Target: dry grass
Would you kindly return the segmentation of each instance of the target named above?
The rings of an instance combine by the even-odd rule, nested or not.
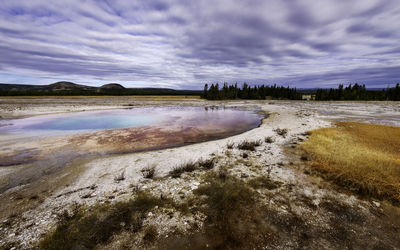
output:
[[[261,140],[251,141],[246,140],[241,142],[237,145],[237,147],[238,149],[243,150],[255,151],[255,147],[259,146],[263,143],[262,142]]]
[[[192,172],[199,169],[209,170],[213,168],[214,168],[216,161],[215,157],[210,159],[201,159],[196,162],[194,161],[189,161],[176,166],[169,172],[169,175],[173,177],[173,178],[177,178],[181,176],[183,173],[188,172]]]
[[[174,167],[169,173],[169,175],[173,177],[173,178],[177,178],[181,176],[183,173],[187,172],[191,172],[195,171],[197,166],[195,162],[191,161],[189,161],[184,163],[183,163],[180,165]]]
[[[274,141],[273,137],[269,136],[267,137],[263,140],[267,143],[274,143]]]
[[[198,161],[198,165],[203,168],[206,169],[210,169],[214,168],[216,160],[215,158],[210,158],[212,159],[200,160]]]
[[[265,246],[264,240],[270,241],[271,235],[270,229],[261,222],[262,218],[260,211],[257,207],[257,193],[253,190],[244,182],[226,174],[221,179],[221,173],[218,174],[214,173],[206,176],[204,182],[199,188],[194,191],[194,194],[199,196],[200,201],[207,205],[202,207],[204,213],[207,217],[204,227],[205,231],[205,236],[203,248],[198,249],[205,249],[204,245],[212,249],[260,249],[260,245]]]
[[[227,145],[228,150],[229,149],[233,149],[233,148],[235,144],[234,142],[228,142]]]
[[[147,179],[153,179],[155,174],[155,166],[149,166],[141,170],[142,174],[143,177]]]
[[[370,195],[377,198],[384,198],[396,203],[400,202],[400,127],[351,122],[342,122],[336,124],[335,128],[324,128],[313,131],[308,141],[302,144],[303,148],[308,154],[314,169],[318,171],[324,177],[344,186],[357,191],[362,194]]]
[[[285,138],[288,132],[288,129],[285,128],[283,129],[278,128],[273,131],[277,132],[275,133]]]
[[[164,207],[172,207],[176,205],[171,199],[161,199],[154,196],[149,193],[143,192],[138,192],[137,197],[133,200],[119,202],[112,204],[99,204],[88,209],[79,208],[70,215],[66,212],[61,216],[59,221],[55,230],[43,238],[39,245],[39,249],[91,249],[96,247],[109,241],[112,236],[124,230],[135,233],[141,230],[143,222],[147,215],[149,210],[153,209],[155,206]],[[152,229],[145,232],[146,240],[152,239],[157,236]]]
[[[265,188],[269,190],[272,190],[280,187],[281,185],[281,183],[280,182],[271,180],[269,177],[264,176],[260,176],[249,180],[248,183],[252,188],[257,189],[261,189]]]
[[[265,221],[265,209],[260,202],[258,193],[245,182],[233,176],[229,176],[224,166],[217,171],[210,171],[203,175],[202,184],[193,192],[194,196],[189,202],[195,204],[196,210],[199,209],[206,217],[202,228],[185,234],[169,234],[168,238],[160,239],[157,249],[228,249],[265,249],[271,243],[275,236],[275,234]]]

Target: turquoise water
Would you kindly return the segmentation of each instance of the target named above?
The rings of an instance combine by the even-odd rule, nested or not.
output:
[[[213,109],[201,107],[140,107],[142,108],[120,109],[97,111],[90,111],[69,113],[50,115],[42,115],[19,119],[5,121],[5,120],[0,121],[0,134],[5,133],[26,133],[38,135],[65,134],[77,133],[84,131],[90,131],[110,129],[129,128],[154,125],[163,126],[189,126],[194,127],[198,126],[233,127],[238,126],[252,128],[257,126],[260,122],[261,117],[253,112],[234,109]]]
[[[91,114],[90,113],[85,116],[69,116],[68,118],[60,117],[48,120],[44,122],[35,123],[30,125],[24,126],[25,129],[38,130],[91,130],[120,128],[124,128],[141,126],[153,124],[157,121],[157,118],[150,115],[140,114],[142,115],[122,114],[103,113]]]

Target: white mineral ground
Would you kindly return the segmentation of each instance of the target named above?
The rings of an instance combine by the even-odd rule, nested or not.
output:
[[[323,208],[311,209],[305,200],[317,207],[323,201],[333,201],[350,206],[372,223],[380,223],[385,227],[385,223],[376,218],[372,211],[378,210],[386,215],[385,220],[399,226],[399,210],[388,203],[371,199],[362,199],[350,192],[345,191],[317,177],[310,176],[303,173],[301,161],[295,156],[288,156],[285,148],[296,145],[306,138],[305,131],[331,126],[332,122],[344,120],[372,122],[400,126],[400,104],[393,102],[312,102],[278,101],[228,101],[212,102],[196,99],[165,99],[151,100],[143,98],[123,97],[119,98],[91,98],[85,99],[73,98],[51,99],[0,99],[0,116],[6,119],[53,113],[120,108],[129,106],[168,105],[184,105],[242,107],[252,110],[258,108],[269,114],[260,127],[228,138],[204,142],[181,147],[152,151],[90,158],[64,166],[63,170],[36,183],[35,189],[41,192],[38,199],[20,191],[32,186],[21,186],[10,189],[0,195],[2,214],[0,230],[0,246],[5,246],[11,242],[18,248],[26,248],[37,242],[42,235],[54,227],[58,214],[71,207],[74,203],[90,205],[108,200],[116,201],[130,199],[132,191],[132,185],[136,185],[157,195],[164,194],[179,201],[183,196],[188,197],[200,184],[201,170],[183,174],[181,178],[165,178],[170,170],[184,162],[217,157],[216,170],[221,166],[227,166],[230,174],[242,178],[251,178],[264,175],[271,169],[271,179],[282,182],[281,188],[259,192],[266,197],[271,197],[268,205],[280,213],[295,213],[306,221],[308,225],[329,229],[329,217]],[[201,214],[177,215],[173,219],[169,219],[156,209],[148,217],[145,223],[157,225],[159,235],[167,237],[172,230],[183,232],[190,230],[195,225],[201,225],[204,218]],[[274,137],[274,143],[264,143],[254,152],[250,152],[248,159],[243,159],[242,152],[236,148],[227,151],[227,143],[239,143],[244,140],[264,140],[268,136]],[[141,169],[149,166],[156,166],[156,179],[150,180],[143,179]],[[379,238],[379,236],[367,236],[375,233],[359,227],[354,227],[352,232],[365,237]],[[400,240],[389,236],[384,243],[389,246],[399,247]],[[2,167],[0,171],[0,183],[13,170],[9,167]],[[316,240],[314,247],[335,248],[330,242]],[[284,138],[273,131],[278,128],[288,128],[288,135]],[[113,179],[124,171],[125,180],[117,182]],[[289,240],[286,247],[294,247]],[[29,201],[35,205],[29,207]]]

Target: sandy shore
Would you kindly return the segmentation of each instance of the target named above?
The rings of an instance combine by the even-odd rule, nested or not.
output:
[[[201,106],[212,105],[228,107],[243,107],[247,109],[259,109],[269,114],[260,127],[232,137],[175,148],[129,154],[88,157],[74,161],[74,157],[65,160],[61,170],[52,172],[32,184],[12,188],[0,195],[1,209],[0,246],[12,246],[26,248],[37,242],[40,237],[54,226],[58,214],[76,204],[94,204],[100,202],[129,199],[132,187],[137,186],[158,195],[163,194],[179,200],[182,193],[187,196],[200,185],[200,173],[186,174],[181,178],[172,178],[167,175],[174,167],[185,162],[217,157],[217,167],[226,166],[231,174],[245,179],[270,174],[272,179],[280,182],[284,188],[273,191],[271,207],[282,214],[289,213],[295,213],[313,226],[329,228],[328,218],[324,215],[326,209],[311,210],[305,200],[317,206],[326,200],[338,202],[348,205],[373,222],[384,224],[379,218],[375,218],[372,210],[378,210],[386,214],[386,220],[396,216],[397,212],[387,212],[392,205],[373,200],[363,200],[350,193],[344,192],[317,178],[305,175],[301,169],[302,163],[295,154],[291,154],[289,148],[295,149],[299,143],[307,138],[305,132],[322,127],[331,126],[332,122],[340,120],[350,120],[372,122],[400,126],[400,104],[392,102],[301,102],[279,101],[230,101],[212,102],[196,99],[159,99],[126,97],[116,98],[103,98],[23,99],[0,99],[0,118],[7,119],[53,113],[108,109],[138,106],[192,105]],[[159,224],[160,235],[167,235],[173,226],[183,232],[191,230],[191,225],[201,223],[202,217],[195,215],[187,217],[181,216],[170,222],[155,212],[145,222]],[[264,143],[251,153],[247,159],[243,159],[241,150],[235,148],[228,150],[226,145],[247,140],[263,140],[269,136],[273,138],[274,143]],[[143,178],[141,170],[150,166],[156,167],[156,179],[148,180]],[[366,229],[352,228],[363,238],[372,233],[373,225],[367,224]],[[14,171],[3,167],[0,171],[0,181],[6,181],[9,172]],[[284,137],[279,135],[274,131],[279,128],[288,129],[288,134]],[[400,244],[399,239],[389,239],[384,243],[393,246]],[[125,180],[116,182],[114,178],[124,172]],[[324,240],[315,240],[314,247],[323,246]],[[376,242],[383,240],[380,233],[375,231]],[[325,244],[324,248],[335,248],[334,242]],[[293,242],[288,248],[295,247],[297,242]]]

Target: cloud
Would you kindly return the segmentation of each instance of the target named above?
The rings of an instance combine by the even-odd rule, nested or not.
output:
[[[353,82],[365,83],[370,87],[378,87],[399,82],[400,52],[398,44],[400,32],[395,24],[400,22],[400,7],[396,0],[315,1],[309,0],[287,1],[269,0],[239,1],[223,0],[219,1],[203,0],[195,1],[173,0],[125,1],[121,0],[85,1],[72,0],[67,2],[38,0],[26,1],[3,0],[0,6],[0,76],[7,80],[20,81],[27,84],[66,80],[97,85],[109,82],[119,82],[130,87],[152,86],[201,89],[204,83],[217,81],[288,84],[299,87],[320,87]]]

